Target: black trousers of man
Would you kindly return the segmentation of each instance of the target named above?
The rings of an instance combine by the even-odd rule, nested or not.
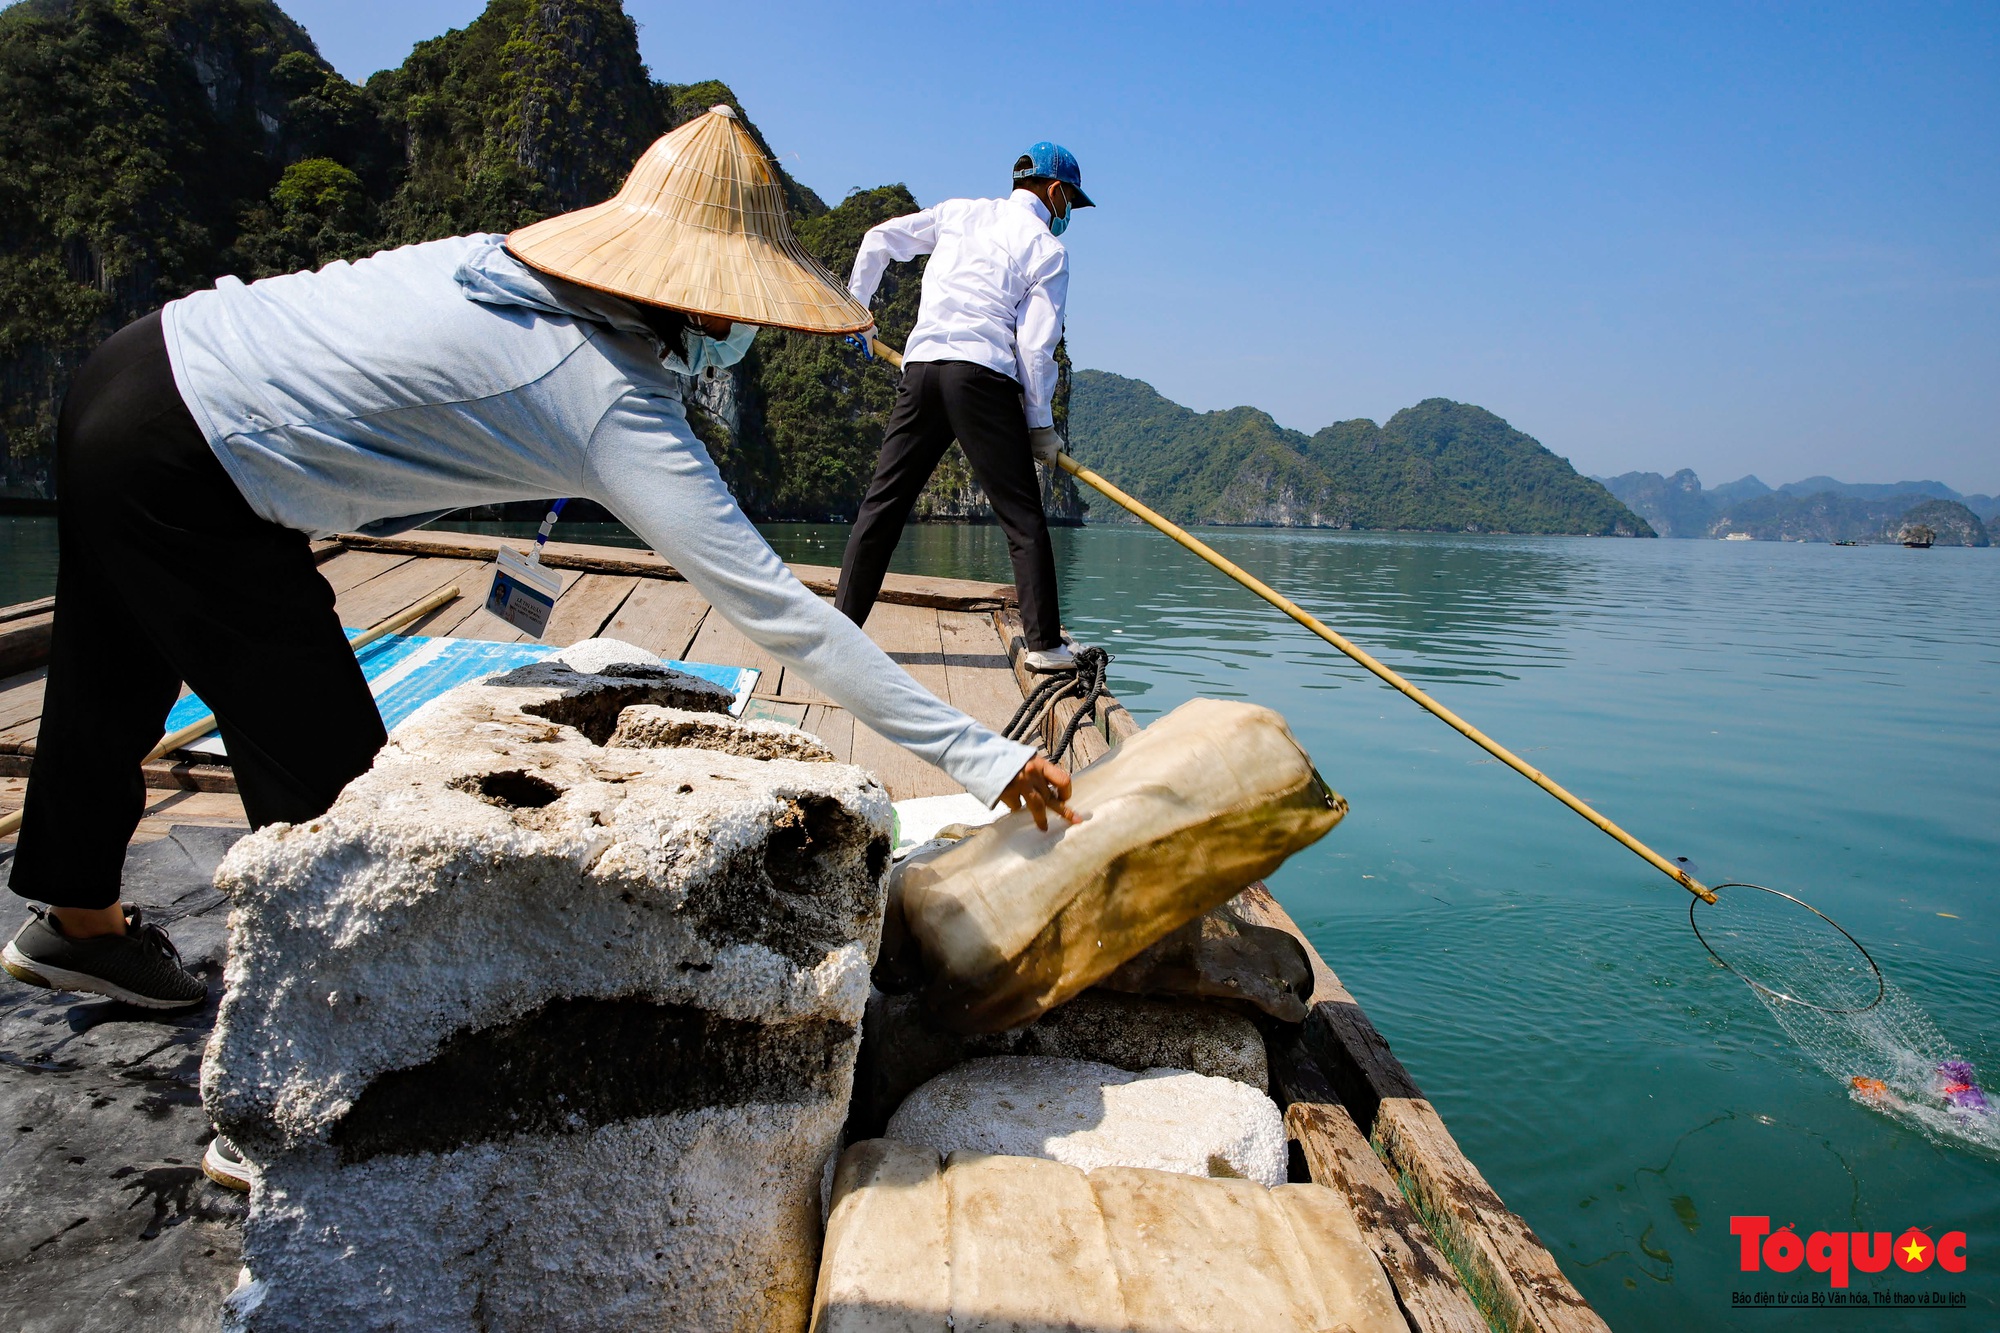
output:
[[[889,419],[877,469],[861,505],[845,551],[835,606],[856,623],[865,625],[912,507],[953,439],[957,439],[1006,536],[1029,650],[1052,649],[1061,642],[1059,601],[1053,554],[1017,381],[971,361],[909,363]]]
[[[306,534],[258,518],[210,449],[175,387],[157,313],[114,334],[83,366],[65,399],[58,425],[57,460],[59,559],[52,645],[44,702],[10,887],[24,898],[64,907],[103,908],[119,900],[123,857],[146,803],[140,762],[155,744],[184,681],[214,710],[251,825],[308,820],[324,812],[347,782],[367,769],[386,738],[377,708],[335,613],[333,591],[316,569]]]

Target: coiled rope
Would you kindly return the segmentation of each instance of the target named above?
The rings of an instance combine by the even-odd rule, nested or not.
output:
[[[1060,763],[1081,725],[1087,720],[1096,725],[1096,703],[1106,691],[1110,654],[1100,647],[1085,647],[1075,651],[1076,669],[1072,672],[1049,675],[1030,692],[1003,731],[1006,738],[1025,744],[1040,728],[1046,715],[1062,700],[1073,697],[1080,701],[1049,755],[1052,762]]]

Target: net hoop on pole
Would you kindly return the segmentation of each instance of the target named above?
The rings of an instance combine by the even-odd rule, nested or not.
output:
[[[1875,983],[1875,995],[1865,1004],[1849,1007],[1836,1007],[1818,1004],[1766,985],[1747,975],[1722,956],[1702,933],[1696,910],[1702,900],[1691,900],[1689,906],[1690,925],[1696,937],[1714,960],[1759,993],[1779,1001],[1833,1015],[1849,1015],[1867,1012],[1881,1003],[1886,994],[1886,983],[1879,966],[1869,951],[1849,932],[1832,918],[1798,897],[1769,887],[1743,882],[1730,882],[1711,886],[1716,891],[1735,888],[1751,889],[1781,898],[1811,913],[1830,926],[1849,942],[1867,963]]]
[[[1081,465],[1068,452],[1059,452],[1055,461],[1062,470],[1095,489],[1291,618],[1553,797],[1698,898],[1713,903],[1713,891],[1536,768],[1450,710],[1414,684],[1260,580],[1092,470]],[[899,351],[869,335],[866,341],[871,354],[900,369],[904,361]]]

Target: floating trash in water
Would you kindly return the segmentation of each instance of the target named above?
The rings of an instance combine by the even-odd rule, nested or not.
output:
[[[1797,897],[1762,886],[1738,882],[1715,885],[1719,900],[1712,908],[1691,902],[1689,917],[1694,933],[1716,962],[1737,975],[1813,1062],[1840,1081],[1858,1103],[1910,1124],[1932,1139],[2000,1156],[2000,1125],[1970,1063],[1958,1056],[1926,1013],[1890,982],[1864,946],[1836,922]]]
[[[1881,1001],[1859,1013],[1831,1013],[1782,1000],[1759,988],[1751,988],[1784,1030],[1818,1066],[1840,1081],[1857,1103],[1908,1125],[1940,1144],[1965,1148],[2000,1158],[2000,1121],[1970,1062],[1958,1057],[1926,1012],[1886,979]]]
[[[1942,1083],[1941,1091],[1947,1103],[1956,1109],[1984,1114],[1990,1113],[1991,1108],[1983,1092],[1975,1082],[1976,1076],[1969,1062],[1954,1059],[1941,1062],[1935,1070]]]

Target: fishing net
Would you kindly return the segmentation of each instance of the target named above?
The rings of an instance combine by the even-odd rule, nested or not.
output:
[[[1914,1127],[1934,1140],[2000,1157],[2000,1116],[1979,1085],[1974,1067],[1958,1055],[1923,1009],[1884,976],[1868,951],[1842,927],[1798,898],[1762,886],[1738,883],[1713,886],[1719,900],[1713,905],[1691,903],[1690,920],[1698,938],[1718,962],[1744,981],[1802,1053],[1844,1087],[1855,1102]]]
[[[1858,1014],[1879,1005],[1885,994],[1885,980],[1871,955],[1850,933],[1804,901],[1774,889],[1743,883],[1713,885],[1718,901],[1710,907],[1697,898],[1690,901],[1690,922],[1698,939],[1716,960],[1743,980],[1764,999],[1833,1014]]]

